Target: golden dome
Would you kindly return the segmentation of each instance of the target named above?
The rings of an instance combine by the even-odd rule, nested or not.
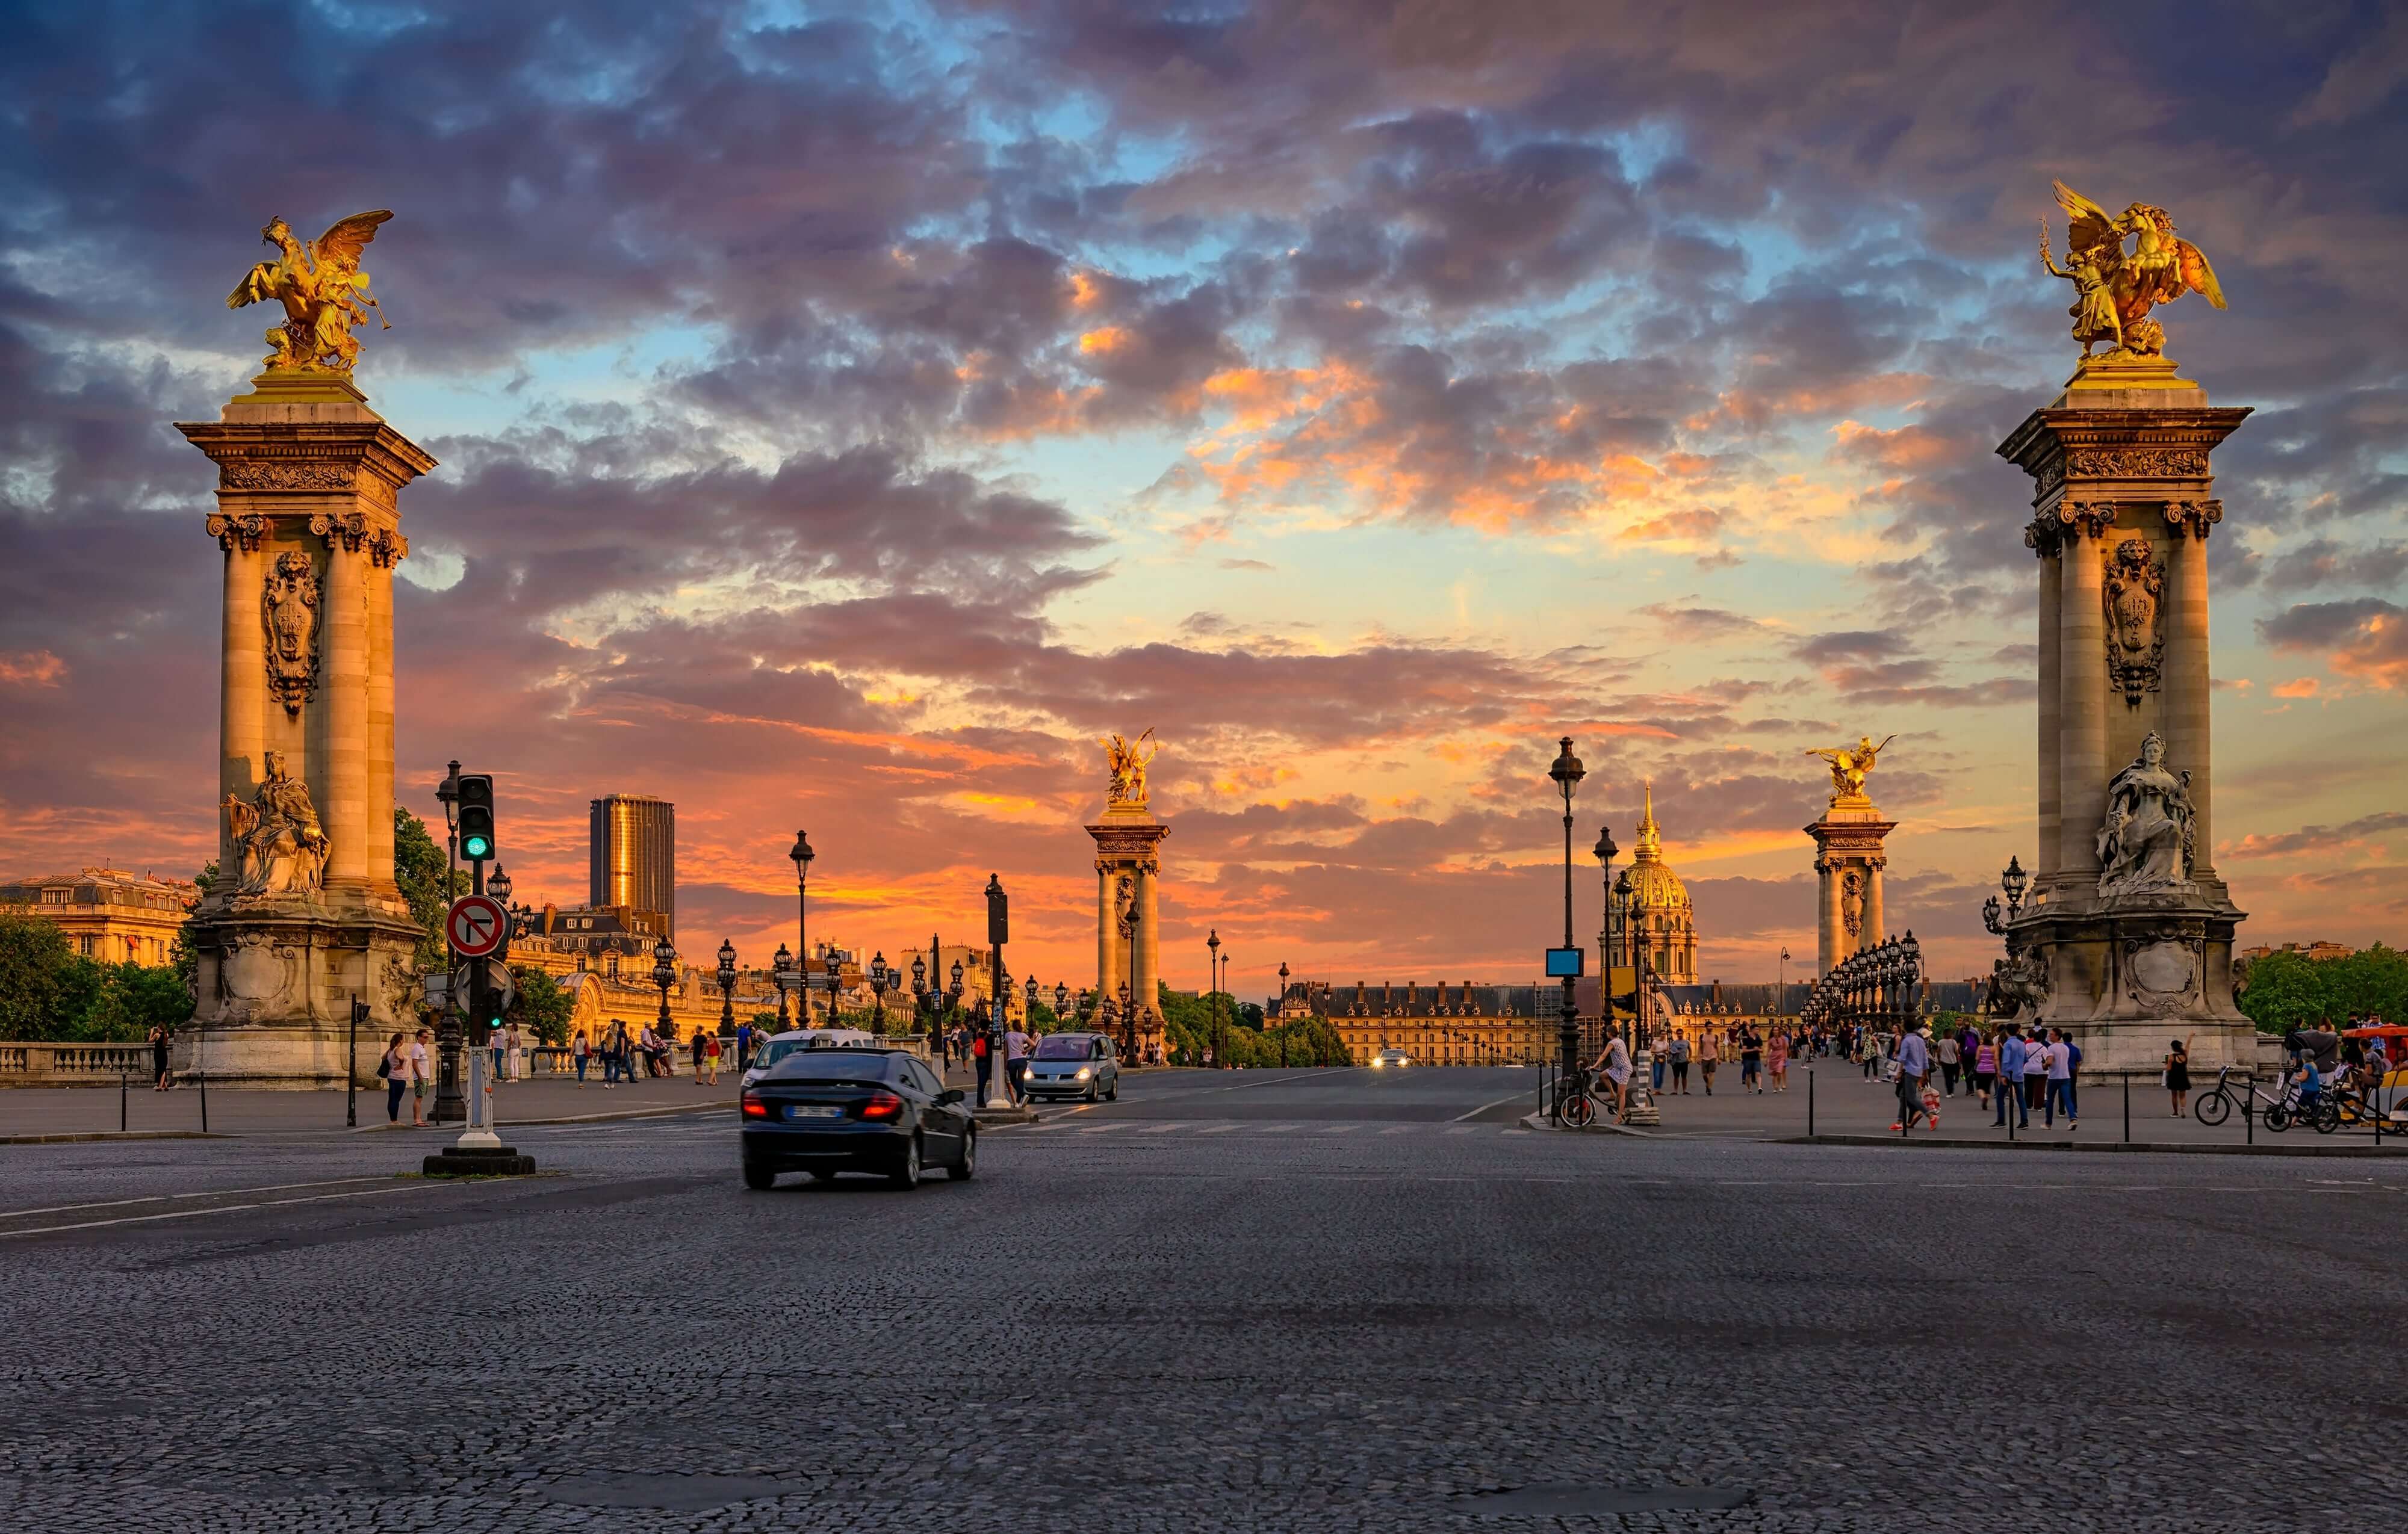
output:
[[[1662,859],[1660,830],[1652,810],[1652,780],[1646,786],[1645,807],[1638,833],[1633,865],[1628,874],[1634,905],[1642,910],[1688,909],[1691,902],[1681,877]]]

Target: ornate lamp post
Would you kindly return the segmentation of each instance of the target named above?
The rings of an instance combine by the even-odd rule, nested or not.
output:
[[[1572,736],[1561,737],[1559,755],[1552,764],[1548,775],[1557,784],[1564,804],[1564,948],[1575,947],[1571,868],[1572,808],[1579,784],[1585,775],[1582,761],[1572,752]],[[1579,1044],[1575,976],[1563,976],[1562,1012],[1558,1040],[1561,1067],[1569,1078],[1579,1067]]]
[[[724,939],[718,953],[717,981],[723,992],[722,1033],[732,1036],[734,1032],[734,1021],[732,1009],[732,995],[737,977],[737,954],[731,942]]]
[[[675,947],[665,934],[653,946],[654,963],[652,977],[661,995],[656,1032],[665,1047],[674,1048],[674,1036],[669,1009],[669,993],[676,981],[674,964],[677,955]]]
[[[1601,868],[1604,913],[1600,937],[1600,984],[1601,1014],[1607,1027],[1612,1028],[1614,1007],[1612,949],[1613,906],[1612,897],[1613,860],[1619,850],[1611,836],[1609,828],[1601,825],[1598,841],[1592,850]]]
[[[1216,1065],[1226,1066],[1226,1044],[1221,1035],[1219,1024],[1219,966],[1218,956],[1221,943],[1214,929],[1208,937],[1208,987],[1211,1005],[1209,1036],[1212,1042]]]
[[[1039,983],[1032,973],[1025,981],[1023,1031],[1034,1031],[1034,1014],[1040,1001]]]
[[[1126,1058],[1134,1061],[1137,1050],[1136,1016],[1132,1007],[1132,993],[1129,982],[1125,978],[1119,987],[1118,995],[1122,1023],[1125,1032]]]
[[[924,1016],[930,1035],[931,1050],[941,1064],[945,1058],[939,1035],[940,1030],[930,1003],[926,981],[926,966],[924,958],[915,953],[910,969],[914,1016],[916,1020]]]
[[[787,999],[790,973],[793,964],[793,956],[781,942],[773,958],[772,978],[777,989],[779,1001],[778,1024],[780,1032],[787,1030],[789,1019]]]
[[[826,980],[829,996],[828,1010],[828,1026],[834,1028],[838,1022],[838,985],[840,978],[840,959],[837,951],[831,946],[824,957],[823,968]]]
[[[798,902],[798,945],[796,952],[798,965],[807,971],[809,966],[807,921],[807,886],[808,869],[816,855],[809,844],[805,832],[798,829],[795,844],[787,855],[796,868]],[[810,1009],[808,986],[803,986],[798,996],[799,1026],[807,1030],[810,1026]]]
[[[1054,994],[1054,1010],[1057,1022],[1068,1019],[1069,993],[1066,983],[1057,982]]]
[[[1288,1023],[1285,1004],[1290,976],[1289,967],[1283,961],[1277,973],[1280,983],[1279,993],[1275,1004],[1280,1038],[1282,1067],[1287,1067],[1288,1033]]]
[[[876,1030],[882,1037],[884,1029],[883,996],[889,981],[889,972],[881,948],[875,955],[871,963],[869,976],[876,1012]]]

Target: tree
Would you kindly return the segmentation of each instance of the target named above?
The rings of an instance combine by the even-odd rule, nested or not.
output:
[[[434,841],[424,822],[402,806],[394,807],[394,879],[423,931],[415,950],[415,961],[420,973],[439,972],[447,966],[450,955],[443,936],[446,915],[452,900],[470,891],[469,874],[459,870],[447,871],[445,848]]]
[[[2283,1033],[2293,1028],[2310,1027],[2332,1016],[2334,999],[2327,966],[2295,952],[2277,951],[2261,956],[2252,965],[2238,1004],[2262,1032]]]
[[[63,930],[52,923],[29,915],[0,911],[0,1041],[76,1042],[84,1036],[79,1032],[100,989],[102,968],[76,954]]]
[[[516,973],[517,995],[509,1016],[523,1028],[533,1031],[541,1043],[554,1046],[566,1044],[574,1009],[574,999],[570,991],[546,972],[529,967]]]
[[[192,993],[173,969],[126,961],[100,968],[98,986],[73,1036],[84,1042],[137,1042],[146,1038],[152,1027],[179,1028],[189,1021],[195,1008]]]

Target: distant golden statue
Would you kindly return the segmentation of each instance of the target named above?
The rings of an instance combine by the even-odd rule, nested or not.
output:
[[[2162,354],[2165,336],[2160,323],[2149,317],[2151,309],[2196,291],[2218,310],[2228,307],[2212,267],[2198,248],[2179,237],[2165,209],[2136,202],[2117,218],[2059,181],[2052,181],[2056,198],[2070,218],[2067,263],[2061,269],[2050,256],[2047,221],[2042,220],[2040,254],[2048,271],[2075,284],[2076,301],[2068,312],[2073,318],[2072,335],[2082,346],[2086,362],[2097,342],[2109,343],[2108,356],[2149,357]],[[2128,253],[2124,247],[2128,237],[2135,242]]]
[[[263,241],[278,247],[280,259],[257,263],[226,300],[230,310],[265,300],[280,301],[287,316],[282,324],[264,334],[272,352],[264,362],[268,370],[303,368],[348,373],[355,362],[361,345],[351,330],[366,320],[368,306],[383,312],[368,290],[370,278],[359,266],[360,257],[380,224],[393,217],[389,210],[373,210],[340,220],[314,243],[298,240],[281,218],[273,219],[262,231]]]
[[[1158,742],[1153,751],[1141,753],[1139,748],[1154,734],[1150,728],[1132,744],[1117,731],[1105,742],[1110,774],[1107,805],[1125,804],[1142,806],[1148,803],[1147,767],[1160,749]]]
[[[1825,760],[1832,777],[1831,803],[1837,805],[1845,801],[1862,801],[1865,797],[1865,782],[1879,755],[1897,737],[1894,733],[1876,746],[1868,735],[1861,737],[1856,747],[1814,748],[1805,753]]]

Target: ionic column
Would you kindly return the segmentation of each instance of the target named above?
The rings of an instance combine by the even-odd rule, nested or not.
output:
[[[327,551],[324,594],[325,675],[322,697],[324,709],[325,799],[320,813],[330,845],[324,882],[328,890],[366,888],[369,859],[367,815],[368,788],[368,561],[359,527],[337,518],[313,518],[311,530],[323,535]]]
[[[249,804],[264,774],[266,695],[265,623],[263,610],[265,560],[260,551],[267,529],[265,517],[213,515],[206,525],[224,551],[222,646],[220,807],[229,794]],[[232,850],[222,808],[216,808],[221,839],[220,866],[231,876],[239,864]]]
[[[2038,844],[2033,875],[2044,886],[2059,868],[2062,832],[2060,711],[2063,704],[2060,675],[2063,567],[2060,534],[2053,526],[2036,521],[2027,533],[2027,544],[2033,547],[2041,562],[2037,632],[2039,673],[2037,790]]]
[[[1159,1012],[1159,934],[1156,868],[1150,859],[1138,868],[1138,889],[1140,915],[1135,969],[1139,972],[1135,987],[1138,1010],[1141,1016]]]
[[[1884,877],[1885,859],[1876,858],[1868,860],[1865,866],[1866,887],[1864,906],[1862,941],[1869,945],[1878,944],[1890,935],[1885,925],[1885,905],[1884,890]]]
[[[2209,603],[2206,541],[2211,528],[2221,517],[2220,502],[2169,503],[2165,512],[2173,528],[2168,575],[2167,649],[2164,661],[2169,765],[2190,774],[2189,790],[2195,812],[2196,865],[2192,873],[2213,876]]]
[[[2115,518],[2113,503],[2068,504],[2064,535],[2059,630],[2062,687],[2059,733],[2060,872],[2067,875],[2097,875],[2100,866],[2095,841],[2104,817],[2107,799],[2107,675],[2101,587],[2100,539]]]
[[[394,845],[394,696],[393,656],[393,571],[408,547],[397,533],[383,532],[369,539],[370,569],[367,574],[367,660],[366,702],[368,758],[366,775],[366,874],[372,892],[388,897],[396,897]]]
[[[1844,956],[1842,952],[1843,923],[1841,900],[1841,870],[1830,859],[1818,859],[1820,909],[1819,914],[1818,973],[1829,973]]]
[[[1098,877],[1097,934],[1097,992],[1096,1003],[1098,1013],[1105,1000],[1116,997],[1118,981],[1114,962],[1117,935],[1112,906],[1112,873],[1109,865],[1099,859],[1096,865]]]

